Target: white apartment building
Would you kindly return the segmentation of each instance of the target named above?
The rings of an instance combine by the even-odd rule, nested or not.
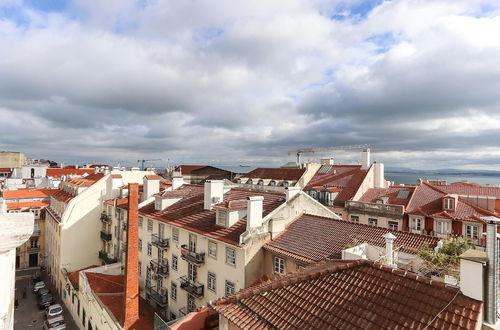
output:
[[[239,187],[239,185],[225,186],[223,180],[212,180],[202,185],[180,185],[179,179],[174,178],[173,189],[154,195],[155,200],[140,208],[139,227],[139,271],[141,295],[150,301],[165,318],[174,319],[207,304],[211,301],[235,292],[252,284],[264,274],[264,256],[261,247],[272,236],[283,230],[286,224],[302,213],[306,212],[327,217],[336,217],[334,213],[297,188],[292,187],[279,191],[267,191],[258,186],[253,189]],[[126,200],[118,199],[106,203],[106,213],[103,217],[116,230],[124,232],[123,220],[127,219]],[[124,236],[114,235],[111,243],[112,247],[124,245]],[[123,259],[123,255],[113,254],[110,262]]]
[[[99,264],[100,239],[101,223],[99,219],[104,201],[119,196],[120,188],[124,184],[141,182],[143,177],[152,173],[141,171],[113,171],[109,173],[101,173],[89,175],[84,178],[72,178],[61,183],[59,191],[51,196],[50,206],[46,208],[46,238],[45,243],[46,265],[49,276],[60,294],[62,294],[63,282],[63,276],[62,269],[66,272],[77,270],[92,265]]]

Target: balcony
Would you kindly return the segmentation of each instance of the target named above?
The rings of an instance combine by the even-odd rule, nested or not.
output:
[[[198,264],[203,264],[205,259],[205,253],[198,253],[194,251],[189,250],[187,245],[182,245],[181,248],[181,256],[184,260]]]
[[[105,241],[111,241],[112,237],[112,234],[104,230],[101,230],[100,235],[101,239]]]
[[[158,289],[149,285],[150,286],[146,286],[147,294],[146,294],[148,299],[149,298],[155,301],[158,306],[163,307],[167,307],[168,303],[168,291],[165,289],[156,290]]]
[[[159,259],[155,260],[151,260],[151,266],[155,273],[161,276],[168,276],[169,274],[169,269],[168,260],[166,259]]]
[[[168,249],[169,247],[169,239],[160,237],[159,235],[155,234],[153,234],[152,237],[152,244],[162,249]]]
[[[188,279],[187,276],[183,276],[181,277],[180,278],[180,288],[186,291],[196,297],[203,297],[204,291],[204,285],[194,281]]]
[[[100,217],[100,220],[106,223],[107,223],[111,222],[111,218],[105,213],[102,213]]]
[[[353,201],[346,201],[345,206],[346,210],[350,213],[357,213],[396,218],[401,218],[404,213],[404,206],[400,205],[393,205],[387,204],[373,203]]]
[[[33,247],[29,246],[27,249],[28,252],[36,252],[40,250],[40,247],[39,246]]]
[[[99,251],[99,259],[103,260],[106,264],[110,264],[118,262],[116,258],[111,258],[109,257],[107,252],[105,251]]]
[[[40,231],[39,229],[35,229],[32,234],[32,237],[39,237],[40,235]]]

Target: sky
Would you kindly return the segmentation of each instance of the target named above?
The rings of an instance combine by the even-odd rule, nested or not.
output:
[[[275,166],[295,159],[286,152],[300,148],[322,148],[358,144],[370,144],[374,159],[390,167],[428,168],[500,169],[500,6],[498,1],[452,0],[359,1],[293,0],[234,1],[226,0],[117,0],[99,1],[77,0],[0,0],[0,150],[21,151],[32,157],[75,163],[95,162],[137,164],[137,159],[159,159],[154,166],[183,163],[232,165],[243,164]],[[305,159],[332,156],[342,162],[354,162],[360,158],[359,149],[348,152],[334,151],[304,155]]]

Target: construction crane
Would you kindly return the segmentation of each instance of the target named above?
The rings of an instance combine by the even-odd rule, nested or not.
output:
[[[137,161],[141,163],[141,170],[144,171],[144,166],[145,162],[150,161],[159,161],[162,159],[146,159],[148,160],[143,159],[141,160],[139,160]]]
[[[288,155],[295,154],[296,154],[297,158],[297,165],[301,168],[302,166],[301,161],[301,157],[302,153],[306,153],[327,152],[337,150],[342,150],[363,149],[372,147],[368,144],[359,144],[357,145],[349,145],[332,147],[320,148],[316,148],[314,149],[310,148],[300,149],[288,152]]]

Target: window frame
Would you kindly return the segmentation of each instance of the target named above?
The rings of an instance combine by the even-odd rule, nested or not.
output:
[[[177,242],[179,242],[179,234],[180,236],[179,228],[173,227],[172,228],[172,241]]]
[[[225,296],[231,295],[235,293],[236,290],[235,283],[231,281],[227,280],[225,280]],[[228,287],[231,287],[232,285],[232,292],[229,293],[228,291]]]
[[[388,221],[388,228],[389,230],[393,230],[398,231],[399,229],[399,222],[395,221]],[[396,226],[396,228],[391,228],[394,227],[394,223]]]
[[[236,249],[230,247],[226,247],[226,256],[225,260],[226,264],[234,266],[236,265]],[[229,251],[232,251],[232,257],[230,256]],[[232,258],[233,261],[231,262],[228,261]]]
[[[369,225],[377,227],[378,225],[378,218],[368,218],[368,225]]]
[[[216,274],[212,272],[208,271],[207,274],[207,288],[212,291],[215,292],[216,292],[216,286],[217,288],[216,279]],[[214,285],[211,285],[212,284]]]
[[[153,221],[152,219],[148,219],[147,222],[147,230],[148,232],[152,232],[153,230]]]
[[[148,242],[147,245],[147,254],[148,256],[152,256],[152,244]]]
[[[349,219],[350,221],[351,222],[360,224],[359,223],[359,216],[355,215],[350,215]]]
[[[208,241],[208,255],[213,258],[216,259],[217,259],[217,242],[209,240]],[[216,247],[215,248],[214,250],[215,252],[216,253],[212,254],[213,250],[211,249],[211,245]]]
[[[178,271],[178,256],[176,255],[172,255],[172,269],[176,271]]]
[[[170,291],[170,296],[171,300],[177,301],[177,284],[173,282],[171,282]]]
[[[286,272],[286,263],[285,259],[277,256],[273,256],[273,273],[280,274],[285,274]]]

